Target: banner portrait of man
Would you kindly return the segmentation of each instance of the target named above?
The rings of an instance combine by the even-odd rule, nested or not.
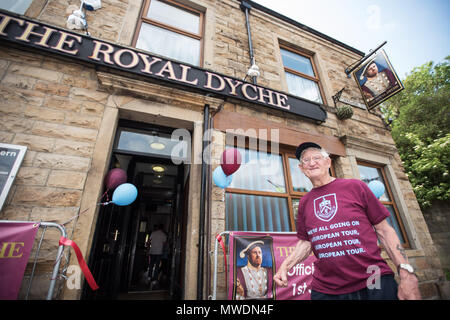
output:
[[[234,254],[235,267],[234,274],[234,295],[233,299],[239,300],[254,299],[274,299],[273,276],[274,272],[273,267],[274,266],[272,246],[272,239],[269,237],[236,237],[234,243],[235,247]]]
[[[377,53],[370,59],[354,71],[354,76],[363,97],[365,104],[369,110],[405,88],[392,67],[384,50],[382,50]]]

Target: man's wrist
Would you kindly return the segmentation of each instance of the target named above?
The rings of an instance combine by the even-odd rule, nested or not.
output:
[[[400,278],[400,279],[407,278],[411,276],[415,276],[415,273],[411,273],[404,269],[399,269],[398,273]]]

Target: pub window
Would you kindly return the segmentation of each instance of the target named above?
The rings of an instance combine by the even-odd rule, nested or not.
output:
[[[377,165],[369,163],[358,161],[358,169],[360,176],[361,180],[368,185],[372,181],[380,181],[385,187],[385,192],[379,199],[382,204],[387,208],[390,213],[390,215],[387,220],[390,225],[394,228],[401,242],[404,247],[410,247],[403,224],[401,219],[395,202],[393,198],[391,188],[387,182],[384,170],[382,166]]]
[[[237,148],[241,153],[243,161],[239,170],[234,173],[232,182],[226,190],[225,198],[226,210],[226,230],[241,231],[288,232],[295,231],[298,205],[301,197],[312,189],[312,184],[306,176],[298,169],[299,162],[290,150],[282,150],[277,154],[242,148]],[[330,171],[334,176],[334,170]]]
[[[194,65],[199,66],[201,62],[202,30],[202,23],[203,15],[201,12],[170,0],[163,1],[157,0],[146,0],[142,12],[141,18],[139,22],[133,44],[137,48],[141,49],[176,60]]]
[[[312,101],[323,103],[322,94],[319,79],[312,60],[312,57],[290,49],[289,50],[285,47],[280,48],[289,93]]]
[[[23,15],[31,4],[33,0],[0,0],[0,9],[2,9],[19,14]]]

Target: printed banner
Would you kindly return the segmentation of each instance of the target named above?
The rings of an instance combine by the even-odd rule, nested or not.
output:
[[[309,300],[311,287],[312,277],[314,270],[314,263],[317,259],[312,255],[289,270],[287,275],[288,283],[287,287],[282,288],[276,285],[273,278],[281,264],[294,249],[298,239],[295,233],[278,234],[247,232],[232,232],[229,236],[229,251],[228,300],[262,299],[287,300]]]
[[[29,256],[31,252],[36,234],[39,227],[39,223],[0,223],[0,300],[16,300],[18,295]]]
[[[354,71],[354,76],[362,95],[367,108],[370,110],[379,104],[385,101],[392,96],[404,89],[404,87],[401,81],[398,77],[389,60],[384,50],[381,50],[373,56],[369,61],[363,64]]]

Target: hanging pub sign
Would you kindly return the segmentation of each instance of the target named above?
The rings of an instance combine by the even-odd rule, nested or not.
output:
[[[366,62],[358,67],[353,73],[366,105],[369,110],[373,109],[375,107],[400,91],[404,89],[403,85],[392,66],[384,50],[380,50]]]
[[[159,56],[149,54],[139,49],[121,46],[83,35],[33,21],[0,10],[0,41],[6,40],[17,44],[79,60],[97,65],[129,72],[155,80],[191,88],[192,90],[232,98],[294,114],[317,121],[322,122],[326,120],[326,111],[320,103],[315,102],[280,92],[208,70],[170,60]]]
[[[0,143],[0,212],[17,173],[24,157],[27,147],[18,145],[12,145],[8,144]]]

